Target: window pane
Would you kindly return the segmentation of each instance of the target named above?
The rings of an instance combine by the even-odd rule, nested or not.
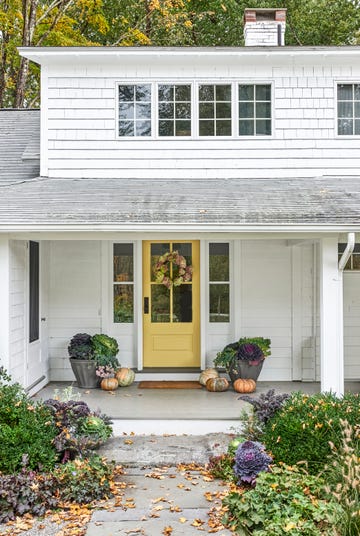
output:
[[[338,102],[338,114],[339,118],[348,117],[352,118],[353,116],[353,106],[352,102]]]
[[[354,105],[354,115],[356,118],[360,118],[360,102],[355,102]]]
[[[185,284],[177,287],[173,287],[173,322],[177,322],[186,323],[192,322],[192,284]]]
[[[271,116],[271,104],[269,103],[256,103],[256,117],[259,118],[270,118]]]
[[[252,102],[242,102],[240,103],[239,104],[239,118],[253,118],[254,116],[254,103]]]
[[[217,103],[216,106],[216,117],[219,118],[231,118],[231,104],[225,103]]]
[[[354,84],[354,100],[360,100],[360,84]]]
[[[133,285],[128,285],[114,284],[114,305],[113,309],[114,313],[114,323],[133,323]]]
[[[256,120],[256,135],[271,135],[271,121],[269,120]]]
[[[122,136],[134,136],[134,122],[126,121],[119,121],[119,135]]]
[[[341,100],[352,100],[353,96],[353,88],[352,84],[339,84],[338,87],[338,99]]]
[[[178,251],[179,254],[185,258],[187,265],[188,266],[192,264],[192,244],[190,243],[173,243],[173,251]],[[173,276],[177,277],[178,273],[178,268],[177,266],[173,264]]]
[[[219,101],[231,101],[231,85],[217,85],[216,88],[216,100]]]
[[[254,86],[252,85],[239,85],[239,100],[247,101],[250,100],[254,100]]]
[[[178,85],[180,86],[175,86],[175,99],[178,101],[191,101],[191,86],[189,85]]]
[[[160,85],[158,89],[158,95],[159,101],[173,101],[174,99],[174,87],[169,85]]]
[[[252,120],[243,120],[239,122],[239,135],[243,136],[247,136],[254,135],[254,121]]]
[[[352,256],[353,270],[360,270],[360,255],[358,254],[353,254]]]
[[[181,120],[177,120],[175,125],[176,127],[176,136],[190,136],[191,134],[191,121]]]
[[[199,125],[199,134],[202,136],[214,136],[215,133],[214,128],[214,121],[212,121],[200,120]]]
[[[209,281],[229,281],[229,243],[209,243]]]
[[[213,101],[214,99],[214,86],[212,85],[200,85],[199,88],[199,101]]]
[[[353,133],[353,121],[349,119],[342,119],[338,120],[338,134],[341,135],[352,135]]]
[[[164,285],[160,284],[151,284],[151,321],[154,323],[170,323],[170,291]]]
[[[119,101],[127,102],[132,101],[134,100],[135,90],[134,86],[119,86]]]
[[[263,101],[270,101],[271,99],[271,86],[269,85],[256,85],[256,100]]]
[[[355,129],[354,134],[356,135],[360,135],[360,120],[356,119],[358,120],[355,120]]]
[[[137,121],[136,124],[136,135],[139,136],[150,136],[151,134],[151,122],[149,121]]]
[[[171,120],[162,120],[160,121],[159,122],[159,136],[173,136],[174,134],[174,122]]]
[[[153,268],[158,261],[158,258],[165,253],[170,251],[170,244],[168,243],[152,243],[151,246],[151,281],[155,281],[155,277],[153,272]]]
[[[129,103],[119,103],[119,119],[133,119],[134,117],[134,105]]]
[[[219,136],[230,136],[231,134],[231,121],[225,120],[220,120],[216,121],[216,135]]]
[[[133,281],[133,244],[123,244],[119,243],[113,245],[113,278],[114,282],[127,281]]]
[[[175,117],[179,119],[190,119],[191,117],[191,107],[190,103],[177,103],[175,109]]]
[[[39,277],[40,264],[39,251],[39,243],[37,242],[30,241],[29,246],[29,343],[33,342],[39,339],[40,302]]]
[[[201,119],[205,119],[214,118],[214,103],[200,103],[199,106],[199,116]]]
[[[159,103],[159,118],[164,119],[169,119],[174,117],[174,104],[172,103]]]
[[[148,85],[136,85],[136,101],[147,101],[147,102],[151,101],[151,86],[150,84]]]
[[[210,322],[230,322],[230,314],[229,291],[229,284],[223,283],[225,284],[210,284],[209,289],[210,318],[209,319]]]

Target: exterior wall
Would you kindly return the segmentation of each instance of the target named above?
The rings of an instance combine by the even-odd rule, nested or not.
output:
[[[355,175],[360,167],[359,137],[337,137],[336,132],[336,82],[360,82],[360,63],[349,56],[324,55],[305,56],[285,54],[281,56],[262,55],[214,56],[151,56],[121,57],[101,62],[76,65],[70,59],[67,65],[50,66],[43,68],[43,119],[42,174],[54,177],[147,177],[210,177],[305,177],[330,174]],[[215,82],[236,81],[244,83],[263,82],[273,84],[273,135],[269,137],[184,139],[177,138],[162,140],[140,138],[123,140],[116,138],[116,82],[159,81],[195,81]]]
[[[10,242],[10,310],[9,314],[10,318],[10,363],[9,372],[14,381],[24,384],[26,383],[26,376],[25,376],[27,345],[27,256],[28,250],[26,241],[15,240]]]
[[[349,273],[344,271],[344,337],[345,379],[360,379],[360,272]]]

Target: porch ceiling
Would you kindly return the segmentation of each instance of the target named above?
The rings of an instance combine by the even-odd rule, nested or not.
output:
[[[2,185],[0,189],[0,230],[72,228],[77,229],[150,229],[154,226],[166,225],[169,230],[174,225],[179,230],[192,228],[207,229],[244,229],[248,226],[263,228],[269,227],[282,229],[292,227],[358,230],[360,225],[360,177],[329,177],[278,179],[248,179],[244,178],[218,179],[181,179],[89,179],[39,178]]]

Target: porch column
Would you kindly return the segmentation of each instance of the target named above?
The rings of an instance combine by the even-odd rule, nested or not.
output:
[[[337,237],[320,239],[320,307],[321,359],[321,392],[327,392],[331,391],[340,397],[344,392],[344,360],[343,337],[343,288],[342,273],[338,269],[338,242]]]
[[[3,366],[8,372],[10,367],[10,362],[9,358],[10,352],[10,334],[9,332],[10,324],[9,320],[10,316],[10,246],[8,238],[0,235],[0,366]]]

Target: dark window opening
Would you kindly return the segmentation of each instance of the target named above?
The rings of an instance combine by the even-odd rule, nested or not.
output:
[[[39,267],[39,243],[30,241],[29,246],[29,343],[33,342],[39,339]]]

